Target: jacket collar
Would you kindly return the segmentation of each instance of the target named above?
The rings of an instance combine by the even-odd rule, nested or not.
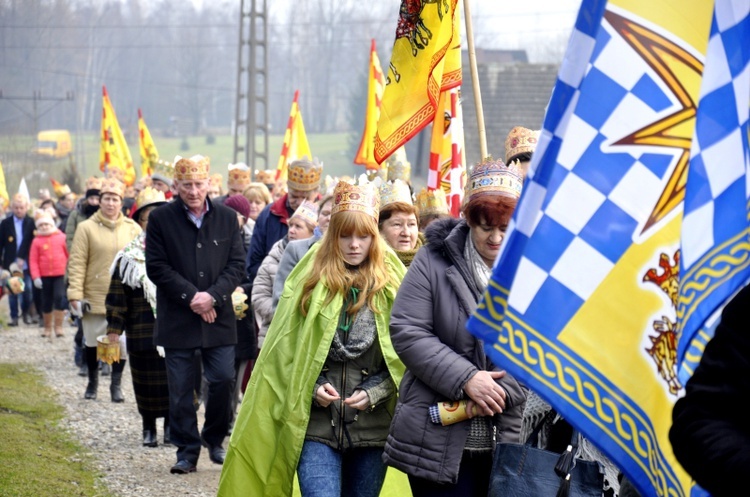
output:
[[[287,225],[289,217],[294,213],[289,213],[289,210],[287,206],[288,194],[285,194],[277,200],[271,204],[270,213],[280,218],[280,223]]]
[[[122,224],[124,219],[124,215],[120,212],[116,220],[111,220],[107,218],[102,215],[101,210],[97,210],[97,212],[93,214],[91,218],[97,223],[101,224],[108,228],[113,229]]]
[[[473,289],[474,285],[467,282],[473,281],[471,269],[463,254],[467,240],[470,235],[470,229],[465,219],[446,218],[435,221],[428,227],[425,233],[425,237],[429,246],[433,246],[450,261],[467,284],[468,288]],[[479,297],[472,289],[475,298]]]

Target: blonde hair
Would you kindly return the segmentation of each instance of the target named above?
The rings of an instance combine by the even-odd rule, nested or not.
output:
[[[320,248],[315,256],[312,269],[304,283],[300,307],[303,317],[307,315],[313,291],[320,279],[324,280],[328,292],[325,303],[329,304],[337,294],[345,295],[352,288],[358,288],[357,300],[346,312],[351,316],[355,315],[366,303],[375,314],[380,311],[374,307],[374,298],[394,276],[386,269],[385,258],[386,250],[385,243],[379,235],[376,220],[370,215],[355,211],[341,211],[331,217],[329,227],[322,240]],[[348,270],[339,245],[339,238],[352,235],[361,236],[371,235],[372,239],[367,258],[361,263],[356,271]]]
[[[249,202],[259,201],[267,205],[271,203],[272,199],[271,194],[267,187],[264,183],[256,182],[252,182],[244,189],[243,194]]]

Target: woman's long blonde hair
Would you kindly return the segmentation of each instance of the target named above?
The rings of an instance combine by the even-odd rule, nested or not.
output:
[[[341,211],[331,217],[329,227],[321,242],[321,246],[316,254],[312,269],[303,286],[301,302],[301,313],[306,316],[309,309],[312,293],[319,280],[323,279],[328,290],[326,305],[338,294],[345,296],[353,288],[358,289],[357,300],[348,310],[349,315],[353,317],[366,303],[373,312],[378,312],[374,305],[375,295],[384,288],[392,277],[386,267],[385,258],[386,248],[383,241],[379,235],[377,221],[370,215],[355,211]],[[340,237],[352,235],[361,236],[372,235],[372,241],[367,258],[353,271],[348,269],[338,242]]]

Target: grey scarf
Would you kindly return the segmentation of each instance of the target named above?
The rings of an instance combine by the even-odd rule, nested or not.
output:
[[[473,242],[470,228],[464,249],[464,257],[468,264],[473,276],[475,287],[479,295],[483,294],[488,284],[492,269],[488,267],[476,249]]]
[[[357,313],[348,331],[343,330],[340,326],[334,336],[328,356],[332,361],[343,362],[357,358],[363,355],[373,344],[377,333],[375,318],[371,309],[365,304]]]

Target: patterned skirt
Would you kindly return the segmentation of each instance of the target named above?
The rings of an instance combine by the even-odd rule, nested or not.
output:
[[[131,351],[128,357],[130,364],[131,373],[138,410],[143,417],[157,418],[169,416],[169,393],[165,360],[159,356],[156,350],[138,351]]]

